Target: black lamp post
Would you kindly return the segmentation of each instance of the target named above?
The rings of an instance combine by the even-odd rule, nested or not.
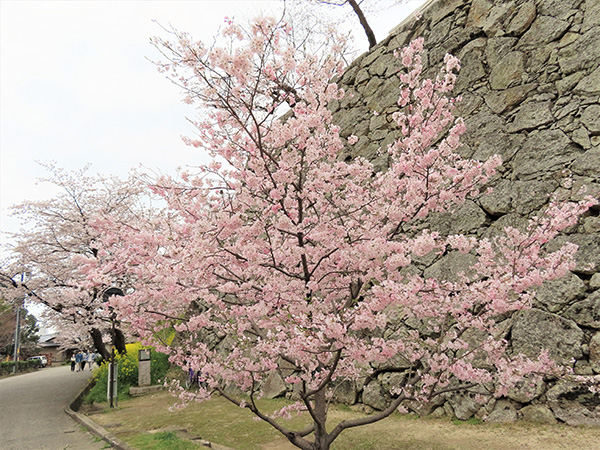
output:
[[[108,392],[110,407],[111,408],[118,406],[115,401],[116,395],[116,389],[118,374],[118,368],[115,362],[115,339],[116,333],[115,326],[116,314],[111,306],[109,306],[110,311],[111,325],[112,345],[108,376]],[[121,289],[112,287],[106,290],[103,295],[103,297],[107,302],[109,297],[114,296],[125,296]]]

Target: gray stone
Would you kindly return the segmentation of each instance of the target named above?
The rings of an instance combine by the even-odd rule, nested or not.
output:
[[[535,309],[523,311],[516,315],[511,334],[514,354],[522,354],[535,359],[542,349],[548,350],[550,357],[561,364],[568,364],[574,359],[580,359],[583,355],[580,347],[584,337],[583,332],[574,322],[554,314]]]
[[[459,92],[466,90],[478,81],[485,77],[487,74],[482,62],[483,48],[468,52],[461,60],[461,70],[455,86],[455,89]]]
[[[488,106],[494,113],[499,114],[509,111],[522,102],[526,98],[528,93],[534,90],[538,86],[537,83],[529,83],[524,85],[520,85],[500,91],[490,91],[485,97],[485,101]]]
[[[434,26],[435,24],[454,12],[458,8],[463,5],[464,1],[462,0],[447,0],[442,2],[437,2],[431,5],[431,7],[426,10],[426,14],[431,14],[431,25]]]
[[[537,210],[548,202],[548,196],[556,189],[557,185],[555,181],[516,181],[512,183],[511,195],[513,211],[519,214],[527,215]]]
[[[578,99],[572,100],[563,97],[557,101],[553,110],[553,113],[556,119],[559,120],[569,115],[574,116],[575,113],[577,113],[580,105]],[[565,99],[566,103],[561,101]]]
[[[368,81],[361,94],[365,97],[368,98],[372,96],[378,92],[378,90],[383,83],[382,79],[374,76]]]
[[[600,134],[600,105],[596,104],[587,107],[583,112],[581,116],[581,121],[584,126],[589,130],[592,135],[596,135]]]
[[[466,26],[469,27],[483,28],[488,15],[493,5],[492,1],[486,0],[473,0],[470,7],[469,12],[467,19]]]
[[[473,416],[481,407],[482,405],[475,400],[475,395],[468,392],[462,392],[449,395],[447,398],[447,403],[451,406],[453,414],[458,420],[467,420]]]
[[[538,46],[557,40],[566,32],[569,27],[569,23],[551,16],[540,15],[538,14],[537,18],[534,20],[529,29],[520,39],[518,45],[521,47],[525,47]]]
[[[434,278],[438,280],[451,281],[458,281],[460,272],[464,274],[469,278],[474,278],[477,272],[473,269],[473,265],[478,261],[475,256],[458,252],[450,252],[424,271],[424,278]]]
[[[506,2],[497,3],[493,6],[489,13],[483,26],[483,30],[489,38],[490,37],[504,34],[504,29],[506,25],[507,19],[511,16],[515,9],[515,3],[512,1],[504,1]]]
[[[551,241],[547,247],[547,251],[556,251],[568,242],[576,244],[578,248],[575,258],[576,267],[571,270],[576,273],[589,274],[593,274],[600,271],[600,235],[574,234],[567,236],[560,236]]]
[[[512,136],[507,133],[504,119],[496,115],[485,111],[466,118],[465,122],[466,132],[463,136],[463,142],[471,148],[472,152],[471,157],[481,161],[485,161],[495,154],[501,156],[502,160],[506,161],[511,159],[519,148],[521,142],[524,138],[521,136]]]
[[[552,102],[547,101],[545,102],[530,102],[525,104],[520,108],[515,116],[513,122],[508,126],[508,131],[512,133],[524,130],[534,130],[555,120],[551,112]]]
[[[493,408],[491,413],[486,417],[486,422],[495,423],[511,423],[517,421],[517,411],[514,405],[511,401],[503,399],[499,399],[496,403]]]
[[[491,38],[487,40],[487,45],[485,51],[485,55],[487,63],[490,67],[496,66],[504,56],[510,52],[516,43],[517,43],[518,39],[513,37],[501,36],[503,37],[497,37]]]
[[[592,369],[595,373],[600,373],[600,332],[596,332],[590,339],[589,347],[589,354],[588,356],[590,365]]]
[[[513,174],[518,179],[526,180],[539,176],[546,178],[550,178],[554,172],[563,170],[572,161],[578,157],[580,153],[573,145],[568,137],[564,132],[554,129],[549,130],[533,131],[528,137],[523,146],[517,153],[513,161]]]
[[[287,391],[287,387],[285,383],[277,371],[272,371],[267,377],[263,384],[262,389],[263,397],[271,399],[284,396]]]
[[[596,0],[586,0],[585,5],[585,13],[582,26],[582,30],[583,32],[587,31],[591,28],[598,25],[600,22],[600,3]]]
[[[354,83],[355,86],[358,86],[366,82],[371,78],[371,74],[369,72],[367,68],[361,68],[356,75]]]
[[[349,405],[356,403],[357,392],[356,387],[354,382],[350,380],[345,380],[338,382],[334,385],[333,394],[333,400],[340,403],[344,404]]]
[[[589,131],[585,127],[581,126],[571,133],[571,138],[573,142],[579,145],[583,148],[587,150],[591,147],[591,142],[589,136]],[[588,161],[587,160],[590,155],[587,156],[584,154],[575,161],[571,167],[572,172],[576,172],[574,168],[578,166],[578,160],[579,164],[583,163],[583,167],[579,167],[578,170],[588,171],[587,170]],[[595,173],[599,173],[596,171],[591,173],[592,177]]]
[[[578,83],[572,91],[577,94],[596,95],[600,94],[600,66],[594,70],[588,75],[582,78]],[[578,71],[575,75],[581,74]]]
[[[556,87],[559,95],[561,96],[567,94],[584,76],[584,72],[576,72],[555,82]]]
[[[579,360],[575,362],[573,369],[573,373],[576,375],[589,376],[593,376],[594,374],[592,367],[588,361],[584,360]]]
[[[513,51],[504,56],[492,70],[489,79],[490,85],[492,89],[505,89],[513,85],[521,82],[526,60],[525,52]]]
[[[361,59],[360,63],[361,67],[364,67],[370,69],[372,64],[381,56],[388,50],[382,46],[378,46],[370,51]]]
[[[600,291],[596,291],[586,299],[575,303],[566,310],[564,314],[565,318],[570,319],[582,326],[600,329]]]
[[[555,181],[515,181],[501,180],[492,189],[491,193],[483,195],[480,199],[481,207],[492,216],[499,216],[511,212],[515,212],[519,214],[529,214],[544,205],[548,202],[548,195],[556,189],[557,185]]]
[[[553,413],[550,409],[545,406],[537,404],[539,405],[530,405],[526,406],[519,410],[520,415],[523,420],[528,422],[540,424],[556,424],[556,419]]]
[[[482,105],[483,101],[482,97],[474,93],[467,93],[462,96],[461,100],[456,103],[456,107],[455,111],[458,116],[464,117],[470,115]]]
[[[384,82],[377,92],[370,98],[367,99],[367,106],[369,111],[375,111],[382,112],[391,107],[397,108],[397,103],[399,96],[399,89],[400,83],[397,77],[394,76]]]
[[[518,214],[511,213],[501,216],[498,220],[494,221],[490,227],[484,232],[483,237],[490,239],[497,236],[505,235],[504,230],[507,227],[512,227],[524,231],[527,229],[528,224],[528,220],[524,217]]]
[[[520,381],[512,388],[508,391],[507,397],[515,401],[522,403],[528,403],[539,397],[545,392],[546,384],[541,380],[534,381],[527,377]]]
[[[567,19],[576,13],[577,9],[581,4],[583,0],[545,0],[540,2],[539,3],[538,10],[538,14],[549,15],[563,19]]]
[[[559,58],[558,61],[562,71],[566,74],[568,74],[597,65],[600,59],[600,26],[596,26],[592,28],[579,39],[573,43],[561,49],[558,54]]]
[[[454,211],[449,213],[436,213],[431,216],[430,227],[432,231],[437,231],[444,235],[463,234],[475,231],[487,223],[487,218],[486,213],[472,201],[466,201]]]
[[[448,34],[453,21],[453,18],[450,16],[444,19],[433,26],[429,34],[428,45],[435,46],[444,41]]]
[[[596,289],[600,288],[600,273],[595,273],[590,280],[590,286],[592,289]]]
[[[340,136],[345,137],[346,138],[352,134],[359,136],[366,134],[369,128],[369,124],[368,120],[362,120],[369,116],[369,110],[365,107],[356,107],[349,110],[344,111],[343,114],[336,114],[336,123],[340,128]]]
[[[395,68],[394,73],[400,68],[400,62],[392,53],[387,53],[382,55],[375,61],[371,64],[368,70],[373,75],[383,77],[391,68]]]
[[[535,296],[536,302],[536,306],[541,306],[546,310],[553,313],[558,312],[571,303],[572,301],[586,292],[586,288],[585,284],[579,277],[570,272],[567,276],[554,280],[546,282],[537,288]]]
[[[594,216],[584,217],[580,222],[581,224],[581,231],[586,234],[600,234],[600,217]]]
[[[512,207],[512,198],[510,194],[512,190],[512,183],[507,180],[501,180],[494,185],[490,193],[483,194],[479,200],[482,209],[492,216],[497,217],[509,213]]]
[[[528,59],[527,70],[530,78],[532,77],[535,79],[539,74],[544,73],[547,63],[552,55],[556,53],[555,47],[551,44],[547,44],[532,48],[531,52]]]
[[[585,425],[590,426],[600,426],[600,394],[593,394],[586,386],[570,382],[559,382],[547,392],[547,397],[548,403],[557,418],[570,425],[575,426]]]
[[[556,48],[560,49],[569,45],[578,40],[581,36],[579,33],[573,32],[566,32],[562,37],[556,45]]]
[[[394,393],[395,390],[402,387],[406,381],[407,377],[406,373],[392,372],[394,373],[385,373],[381,375],[380,383],[383,390],[388,393]]]
[[[506,30],[508,34],[518,36],[522,34],[527,30],[534,20],[536,16],[536,7],[534,1],[529,1],[522,4],[519,8],[516,15],[512,19],[509,24]]]
[[[364,387],[362,394],[362,403],[363,403],[377,410],[383,410],[388,406],[389,402],[389,398],[387,397],[378,381],[374,380]]]

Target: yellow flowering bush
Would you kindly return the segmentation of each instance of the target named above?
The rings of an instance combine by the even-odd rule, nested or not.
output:
[[[167,355],[157,352],[151,347],[143,346],[140,342],[137,342],[126,345],[127,354],[115,354],[115,361],[118,365],[118,394],[128,394],[129,386],[137,386],[138,382],[138,358],[139,350],[146,348],[150,348],[151,352],[151,383],[155,384],[163,380],[169,367],[169,364]],[[108,371],[108,365],[109,361],[103,361],[99,367],[94,371],[93,382],[96,383],[84,400],[88,403],[101,402],[105,402],[107,397]]]

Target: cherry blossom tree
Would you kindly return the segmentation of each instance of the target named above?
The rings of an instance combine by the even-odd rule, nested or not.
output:
[[[24,226],[21,231],[10,236],[9,256],[2,264],[0,275],[5,292],[11,291],[10,295],[27,295],[29,300],[45,305],[48,309],[45,315],[47,323],[60,330],[66,345],[94,345],[103,358],[109,358],[109,353],[105,346],[106,335],[111,335],[118,350],[125,351],[125,339],[122,331],[115,323],[114,312],[108,307],[106,291],[115,287],[126,290],[127,280],[116,277],[105,278],[106,284],[90,283],[79,269],[89,260],[97,259],[96,231],[89,225],[92,216],[109,214],[122,220],[134,220],[140,212],[139,199],[142,188],[133,179],[125,182],[112,178],[87,176],[86,169],[70,173],[48,163],[47,168],[51,173],[51,177],[43,181],[51,183],[61,190],[57,196],[47,201],[27,201],[13,208],[13,215],[21,219]],[[28,273],[24,282],[16,275]]]
[[[175,43],[157,40],[168,60],[159,66],[185,90],[185,100],[202,108],[196,136],[186,142],[205,150],[214,159],[195,173],[184,172],[179,179],[160,178],[152,188],[169,202],[170,215],[131,227],[105,216],[93,223],[102,236],[98,258],[87,267],[88,280],[107,273],[133,280],[131,293],[110,300],[122,320],[181,367],[199,372],[207,387],[180,393],[182,401],[207,399],[214,391],[275,427],[297,448],[326,450],[342,431],[381,420],[411,401],[431,402],[447,393],[483,387],[482,395],[501,396],[523,376],[539,377],[556,368],[544,351],[536,360],[509,353],[498,320],[530,305],[532,287],[565,274],[572,267],[575,246],[569,244],[555,252],[544,251],[544,244],[573,223],[592,202],[570,203],[553,199],[541,215],[530,220],[527,230],[507,228],[503,235],[488,240],[460,235],[445,237],[423,228],[423,221],[433,212],[449,211],[478,194],[500,163],[498,156],[484,162],[463,159],[456,153],[465,124],[451,115],[454,101],[449,95],[459,70],[459,61],[448,54],[436,80],[421,80],[421,38],[396,54],[406,69],[400,72],[399,111],[393,116],[403,136],[383,151],[388,167],[379,172],[364,157],[342,162],[337,156],[343,148],[356,142],[356,136],[343,140],[326,104],[344,97],[344,91],[335,82],[343,71],[334,46],[319,55],[304,54],[289,44],[287,24],[259,17],[246,28],[230,23],[223,31],[226,44],[209,47],[180,33]],[[365,386],[384,372],[398,375],[387,406],[376,413],[330,425],[327,421],[329,404],[339,386],[348,382]],[[452,252],[471,254],[475,260],[472,271],[451,282],[426,277],[410,268],[416,259]],[[267,379],[277,373],[288,385],[293,404],[273,413],[263,411],[256,402]],[[312,425],[294,431],[280,418],[307,411]],[[174,328],[179,335],[169,346],[160,336]],[[106,255],[111,257],[110,271],[98,263]]]

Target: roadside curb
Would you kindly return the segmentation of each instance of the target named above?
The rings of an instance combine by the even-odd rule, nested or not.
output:
[[[85,427],[93,434],[99,437],[118,450],[137,450],[116,437],[103,427],[99,425],[84,415],[77,412],[81,405],[84,397],[90,390],[93,386],[93,382],[89,382],[80,392],[69,406],[64,408],[65,413],[73,419]]]
[[[92,433],[111,445],[114,448],[120,450],[137,450],[137,449],[120,440],[106,429],[85,415],[77,412],[83,403],[83,399],[93,386],[93,382],[89,382],[80,392],[69,406],[64,408],[65,413],[74,420],[88,429]],[[185,440],[196,443],[199,447],[201,446],[215,450],[235,450],[235,449],[211,442],[198,437],[190,437]],[[151,389],[148,393],[156,390]]]

